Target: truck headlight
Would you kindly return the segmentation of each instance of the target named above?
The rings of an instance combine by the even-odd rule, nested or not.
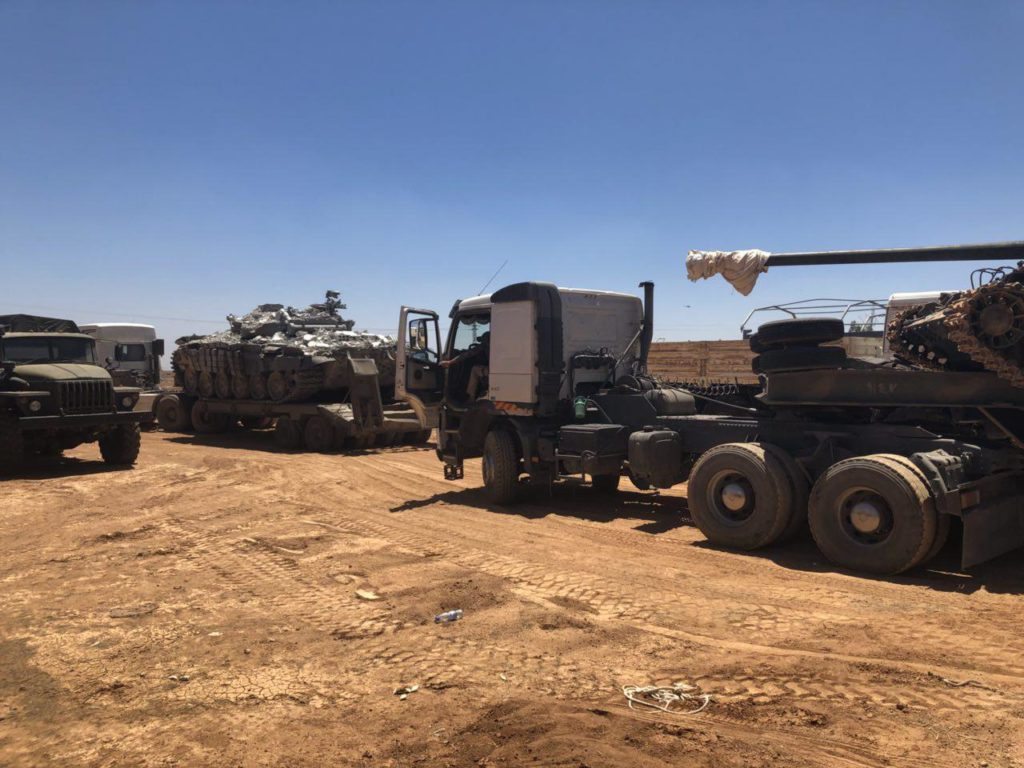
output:
[[[29,411],[34,413],[39,412],[42,408],[42,403],[38,400],[31,400],[28,405]]]
[[[121,403],[124,408],[131,408],[134,404],[134,399],[131,395],[127,395],[122,398]]]

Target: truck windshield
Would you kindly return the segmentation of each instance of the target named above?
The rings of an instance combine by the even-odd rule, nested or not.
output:
[[[53,337],[4,338],[0,344],[0,359],[16,363],[51,362],[60,362],[95,363],[94,345],[89,339]]]

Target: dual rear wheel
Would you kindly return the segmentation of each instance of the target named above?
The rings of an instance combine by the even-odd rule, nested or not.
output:
[[[808,480],[798,464],[783,449],[762,442],[720,445],[707,451],[695,464],[689,480],[688,498],[694,522],[711,542],[738,549],[753,550],[790,538],[800,531],[806,520],[819,550],[833,563],[851,570],[882,575],[895,575],[928,561],[940,551],[948,536],[950,521],[947,515],[938,515],[924,476],[909,459],[889,453],[841,460],[824,472],[808,494]]]

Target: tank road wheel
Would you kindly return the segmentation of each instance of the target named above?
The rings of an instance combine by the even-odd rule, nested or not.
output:
[[[333,448],[335,439],[333,425],[326,417],[319,415],[313,415],[306,421],[304,432],[305,445],[309,450],[324,453],[330,452]]]
[[[618,491],[620,479],[620,474],[604,474],[602,475],[595,475],[591,477],[591,485],[596,492],[603,494],[612,494]]]
[[[798,464],[788,452],[774,445],[762,444],[765,449],[781,464],[790,482],[791,498],[789,519],[778,541],[782,542],[792,539],[805,527],[807,522],[810,485],[807,477]]]
[[[275,402],[283,402],[288,398],[289,392],[289,387],[288,376],[285,372],[279,371],[274,371],[269,374],[266,383],[266,388],[269,399]]]
[[[269,397],[267,389],[267,378],[265,373],[255,373],[248,376],[248,385],[250,397],[255,400],[265,400]]]
[[[780,538],[792,516],[793,493],[789,476],[773,450],[756,443],[733,443],[716,446],[704,453],[693,466],[688,485],[688,505],[695,523],[704,535],[713,543],[743,550],[752,550],[772,544]]]
[[[135,464],[140,450],[141,440],[141,431],[138,424],[124,424],[115,427],[101,436],[98,441],[101,455],[105,463],[112,465],[130,466]]]
[[[491,501],[497,504],[510,504],[515,502],[518,492],[518,483],[520,472],[520,464],[515,437],[510,433],[502,429],[496,429],[487,434],[484,444],[482,463],[483,480],[486,492]]]
[[[174,395],[165,395],[159,401],[156,408],[156,415],[157,423],[164,432],[185,432],[192,428],[190,412],[180,398]]]
[[[231,399],[233,392],[231,377],[229,373],[225,372],[218,372],[214,377],[214,388],[217,398],[222,399]]]
[[[213,374],[207,371],[203,371],[198,374],[197,387],[197,392],[201,397],[210,398],[216,395]]]
[[[230,418],[228,414],[210,412],[207,403],[201,400],[192,405],[191,418],[194,430],[200,434],[212,434],[225,432],[229,426]]]
[[[230,378],[232,396],[236,399],[250,399],[249,377],[243,375],[232,375]]]
[[[187,393],[193,395],[198,394],[199,384],[199,374],[194,368],[186,368],[183,373],[183,387]]]
[[[286,450],[296,450],[301,448],[303,443],[303,432],[298,422],[287,416],[281,416],[277,418],[274,433],[274,438],[279,447]]]
[[[846,459],[833,465],[815,483],[810,500],[809,522],[812,535],[822,553],[833,563],[851,570],[882,575],[898,574],[920,563],[931,551],[936,539],[938,520],[933,501],[923,478],[906,458],[879,453],[871,456]]]

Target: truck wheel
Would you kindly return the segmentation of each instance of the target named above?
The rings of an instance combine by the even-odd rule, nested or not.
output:
[[[232,399],[232,383],[230,374],[226,372],[219,372],[214,377],[214,388],[217,398],[222,399]]]
[[[123,424],[115,427],[100,437],[98,442],[101,455],[105,463],[112,465],[121,465],[130,466],[136,462],[140,450],[141,440],[141,432],[138,424]]]
[[[772,544],[780,538],[792,516],[792,493],[790,479],[784,467],[772,451],[757,443],[733,443],[716,446],[704,453],[695,463],[689,479],[687,497],[690,511],[697,526],[712,543],[744,550],[752,550]]]
[[[813,347],[802,346],[768,350],[753,358],[751,365],[753,373],[764,373],[824,369],[833,369],[841,367],[847,357],[845,350],[841,347]]]
[[[303,434],[300,425],[293,419],[287,416],[279,416],[276,421],[274,433],[274,438],[278,446],[286,450],[296,450],[302,447]]]
[[[520,464],[514,436],[506,430],[498,429],[488,433],[485,439],[482,462],[483,480],[487,494],[491,501],[497,504],[511,504],[516,500],[520,470]]]
[[[603,494],[612,494],[618,491],[620,479],[620,474],[604,474],[602,475],[593,475],[591,478],[591,485],[596,492]]]
[[[200,396],[206,398],[214,397],[216,393],[215,390],[213,374],[207,371],[201,371],[198,376],[197,386],[197,390]]]
[[[843,320],[836,318],[802,318],[804,319],[772,321],[759,326],[758,330],[750,339],[750,349],[756,353],[796,345],[811,346],[841,339],[845,332]]]
[[[334,444],[334,429],[329,420],[323,416],[315,415],[307,419],[304,430],[304,438],[306,447],[312,451],[324,453],[331,451]]]
[[[791,500],[789,519],[778,541],[782,542],[790,540],[796,536],[805,526],[807,521],[810,486],[808,479],[797,463],[787,451],[776,446],[768,444],[761,444],[781,464],[790,482]]]
[[[815,483],[810,499],[809,522],[812,535],[822,553],[833,563],[851,570],[882,575],[898,574],[916,565],[930,552],[936,537],[938,522],[932,499],[924,480],[909,461],[902,457],[878,454],[847,459],[832,465]]]
[[[159,400],[156,409],[156,417],[159,427],[166,432],[185,432],[191,429],[191,419],[189,410],[179,397],[172,395],[166,395]]]
[[[248,382],[250,397],[255,400],[264,400],[268,399],[266,374],[260,373],[253,373],[248,378]]]
[[[191,419],[195,432],[202,434],[212,434],[225,432],[229,426],[230,418],[228,414],[210,412],[207,403],[201,400],[193,405],[191,412]]]

